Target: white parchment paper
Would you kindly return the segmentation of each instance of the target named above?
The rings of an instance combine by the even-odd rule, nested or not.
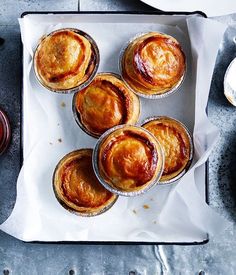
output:
[[[23,137],[24,163],[17,182],[17,200],[12,214],[0,227],[4,231],[17,238],[26,241],[129,241],[152,242],[200,242],[207,239],[209,233],[214,234],[222,229],[226,223],[205,202],[205,163],[218,136],[218,131],[208,120],[205,110],[207,103],[213,69],[219,45],[226,27],[218,22],[196,16],[187,17],[183,16],[112,15],[28,15],[19,20],[24,48],[23,70],[24,74],[23,83],[24,92],[23,99]],[[62,157],[69,152],[79,148],[93,148],[97,140],[81,131],[74,120],[71,108],[72,95],[62,95],[49,92],[38,84],[32,68],[32,56],[35,48],[41,36],[61,27],[73,27],[78,28],[90,34],[96,41],[100,50],[101,60],[99,71],[118,72],[118,63],[119,53],[123,45],[137,33],[151,31],[160,31],[174,36],[179,40],[187,56],[187,74],[183,84],[177,93],[161,100],[153,100],[141,99],[142,111],[140,123],[148,116],[159,115],[166,115],[174,117],[185,123],[193,134],[195,149],[195,155],[192,167],[189,171],[179,182],[172,185],[156,186],[144,195],[133,198],[120,197],[115,205],[108,211],[100,216],[87,218],[74,215],[65,210],[57,201],[54,195],[52,187],[52,177],[55,166]]]

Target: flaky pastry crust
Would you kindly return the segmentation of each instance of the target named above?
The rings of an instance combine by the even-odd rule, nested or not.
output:
[[[168,35],[155,32],[151,32],[140,36],[130,43],[124,52],[121,63],[122,74],[123,78],[133,90],[141,94],[148,95],[152,95],[163,94],[177,86],[181,83],[186,69],[185,56],[180,45],[176,39]]]
[[[95,78],[86,88],[76,94],[74,101],[76,111],[76,115],[80,123],[86,132],[95,137],[98,137],[107,130],[117,125],[124,124],[135,124],[139,118],[140,110],[140,105],[138,97],[128,88],[118,75],[107,73],[100,73]]]
[[[53,185],[56,196],[60,203],[69,210],[71,210],[80,214],[89,215],[94,215],[102,213],[114,203],[117,197],[102,186],[97,179],[93,171],[92,164],[92,149],[81,149],[68,154],[60,161],[56,169],[54,174]]]

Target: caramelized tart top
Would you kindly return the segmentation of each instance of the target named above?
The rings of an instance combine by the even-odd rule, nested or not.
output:
[[[155,32],[150,32],[139,37],[129,44],[129,45],[125,51],[122,60],[122,75],[124,79],[129,85],[132,88],[136,91],[142,94],[152,95],[155,94],[162,94],[170,90],[182,81],[186,69],[185,56],[180,45],[176,39],[168,35]]]

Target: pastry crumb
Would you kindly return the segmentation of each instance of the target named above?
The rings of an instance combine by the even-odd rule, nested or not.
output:
[[[144,209],[149,209],[150,208],[149,205],[145,204],[143,206]]]
[[[134,208],[133,213],[136,214],[137,214],[137,212]]]
[[[61,107],[64,107],[62,108],[66,107],[66,105],[64,101],[61,103]]]
[[[62,141],[61,137],[60,139],[59,137],[58,142],[61,143]]]

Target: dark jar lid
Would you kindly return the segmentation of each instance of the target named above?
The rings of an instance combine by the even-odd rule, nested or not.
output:
[[[0,109],[0,155],[6,150],[10,142],[11,132],[9,121],[5,113]]]

